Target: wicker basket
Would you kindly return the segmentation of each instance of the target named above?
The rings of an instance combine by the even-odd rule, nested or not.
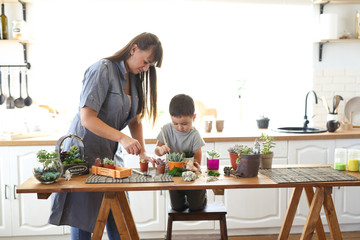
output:
[[[61,176],[64,177],[66,170],[69,170],[72,176],[77,176],[89,174],[89,165],[87,161],[83,163],[72,164],[66,165],[62,165],[62,172]],[[80,154],[79,158],[84,160],[84,145],[81,137],[77,136],[73,134],[69,134],[62,137],[57,141],[56,148],[56,152],[57,152],[59,157],[60,157],[62,150],[62,146],[65,139],[70,138],[74,138],[78,141],[78,145]]]

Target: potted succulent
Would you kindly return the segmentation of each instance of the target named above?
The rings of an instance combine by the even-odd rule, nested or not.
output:
[[[101,159],[100,158],[96,158],[95,161],[94,166],[101,167],[103,167],[103,164]]]
[[[140,171],[143,172],[147,172],[148,170],[148,161],[147,161],[144,159],[140,159]]]
[[[266,117],[264,115],[260,117],[256,120],[257,122],[257,127],[260,129],[266,129],[268,128],[270,119]]]
[[[161,159],[162,158],[158,158],[156,159],[155,160],[155,161],[157,169],[157,173],[160,174],[164,174],[165,172],[165,160]]]
[[[62,171],[62,166],[57,153],[56,151],[50,152],[45,151],[47,150],[41,150],[37,152],[37,160],[36,164],[33,169],[33,173],[36,179],[40,181],[41,183],[48,184],[56,182],[61,175]]]
[[[63,166],[62,175],[60,176],[64,177],[67,170],[71,173],[72,176],[76,176],[88,174],[89,172],[89,168],[88,163],[85,159],[84,156],[85,149],[84,151],[84,145],[81,138],[73,134],[69,134],[62,137],[57,141],[55,151],[57,152],[61,162]],[[70,149],[66,150],[61,149],[64,142],[66,138],[77,140],[77,144],[69,145]]]
[[[103,167],[111,169],[115,169],[114,160],[110,159],[106,157],[103,159]]]
[[[195,153],[191,150],[186,150],[183,152],[184,156],[184,163],[186,167],[187,170],[192,171],[194,166],[194,157]]]
[[[232,147],[228,148],[228,153],[229,151],[231,165],[234,170],[238,169],[237,168],[237,161],[238,157],[239,157],[237,152],[243,152],[244,147],[246,147],[246,146],[239,144],[237,144]]]
[[[274,155],[273,151],[270,150],[275,147],[274,138],[267,135],[265,135],[262,133],[260,137],[260,139],[262,142],[261,158],[260,164],[260,168],[271,168],[272,164],[273,155]]]
[[[236,148],[236,152],[238,156],[237,163],[237,168],[235,174],[236,175],[242,177],[253,177],[257,176],[259,168],[260,162],[260,158],[261,154],[253,150],[254,149],[245,145],[241,145],[243,146],[241,147]]]
[[[219,159],[220,155],[217,151],[213,150],[209,150],[211,151],[207,151],[207,153],[209,156],[207,159],[207,168],[210,170],[218,170],[219,168]]]
[[[166,158],[169,162],[169,170],[171,171],[174,167],[181,168],[182,170],[184,163],[184,154],[182,153],[178,153],[172,152],[174,153],[170,153],[166,154]]]

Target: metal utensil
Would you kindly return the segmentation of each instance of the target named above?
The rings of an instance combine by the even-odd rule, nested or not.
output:
[[[20,94],[19,98],[15,99],[14,103],[15,105],[15,107],[19,108],[23,108],[25,106],[24,101],[24,99],[22,97],[22,73],[20,69],[19,76],[19,82]]]
[[[30,106],[32,103],[32,99],[29,95],[28,90],[28,78],[27,71],[25,71],[25,76],[26,86],[26,90],[27,96],[24,101],[25,105],[26,106]]]
[[[6,101],[6,105],[7,109],[14,109],[15,107],[14,103],[14,99],[11,95],[10,84],[10,73],[8,70],[8,85],[9,95]]]
[[[2,91],[2,73],[0,69],[0,94],[1,92],[0,99],[0,105],[2,105],[5,101],[5,96]]]
[[[134,169],[131,170],[136,173],[147,177],[151,177],[151,175],[145,173]]]

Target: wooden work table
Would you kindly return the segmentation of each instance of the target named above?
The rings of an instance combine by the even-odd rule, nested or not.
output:
[[[318,239],[326,239],[322,223],[320,217],[320,211],[323,205],[325,211],[332,239],[342,239],[339,225],[331,195],[333,186],[360,186],[360,172],[345,172],[359,179],[358,181],[309,182],[305,183],[285,183],[277,184],[269,178],[261,174],[253,178],[245,178],[229,177],[221,175],[217,181],[207,181],[208,177],[203,173],[194,182],[185,182],[179,177],[174,177],[174,182],[154,183],[120,183],[98,184],[86,184],[85,181],[89,175],[74,177],[69,181],[66,181],[61,177],[57,183],[45,185],[40,183],[33,177],[31,177],[17,188],[17,193],[37,193],[39,198],[44,199],[48,198],[53,192],[105,192],[104,196],[93,235],[93,239],[101,239],[109,210],[114,213],[116,223],[122,239],[139,239],[139,237],[126,196],[125,191],[177,190],[194,189],[212,189],[217,190],[247,188],[294,188],[293,192],[281,230],[278,239],[288,239],[288,238],[303,189],[306,194],[310,208],[303,231],[301,239],[311,239],[315,229]],[[288,165],[279,167],[290,167]],[[298,167],[305,165],[295,165]],[[310,165],[313,166],[321,166],[319,165]]]

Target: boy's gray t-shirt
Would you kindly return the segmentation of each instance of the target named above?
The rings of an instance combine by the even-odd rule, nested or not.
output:
[[[163,130],[168,147],[171,149],[171,152],[175,152],[180,153],[184,152],[186,150],[190,150],[195,151],[205,145],[205,143],[200,134],[196,129],[197,128],[193,127],[187,132],[183,133],[178,131],[173,127],[172,123],[169,123],[163,126]],[[161,143],[165,144],[165,142],[162,136],[162,133],[160,132],[157,137],[157,138]]]

